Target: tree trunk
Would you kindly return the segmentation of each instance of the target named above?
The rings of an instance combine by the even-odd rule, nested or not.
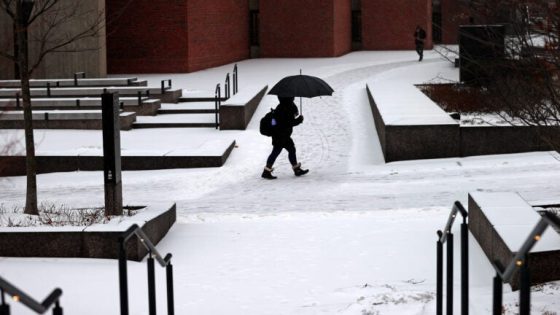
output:
[[[19,66],[19,71],[21,82],[21,88],[23,104],[24,116],[25,142],[26,146],[26,164],[27,184],[25,214],[38,215],[37,188],[37,182],[36,178],[37,166],[35,155],[34,140],[34,136],[32,122],[31,95],[29,80],[30,79],[28,55],[27,21],[22,21],[21,1],[18,1],[17,8],[16,31],[18,35],[17,38],[19,48],[17,58]]]

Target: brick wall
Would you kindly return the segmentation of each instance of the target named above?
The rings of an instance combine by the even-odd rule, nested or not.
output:
[[[260,18],[260,45],[262,57],[331,57],[349,51],[350,45],[350,0],[285,0],[281,1],[269,0],[260,0],[259,4]],[[345,10],[335,13],[335,7]]]
[[[431,38],[432,28],[432,13],[431,0],[363,0],[361,5],[362,7],[362,35],[363,41],[362,45],[364,50],[394,50],[415,49],[413,33],[418,24],[426,30],[427,36],[425,43],[425,48],[429,49],[433,47]]]
[[[225,64],[232,62],[249,58],[249,2],[246,0],[188,0],[188,62],[188,71],[194,71]]]
[[[442,0],[441,4],[442,16],[442,44],[458,44],[458,31],[460,25],[469,24],[469,19],[470,15],[469,8],[458,0]]]
[[[108,65],[109,73],[167,73],[190,72],[249,58],[248,21],[248,0],[216,0],[212,1],[198,0],[136,0],[125,7],[129,0],[107,0],[108,16],[111,20],[108,26]]]
[[[106,0],[107,14],[107,46],[108,72],[113,74],[122,73],[151,73],[184,72],[188,71],[187,60],[188,55],[187,44],[188,40],[187,27],[187,0],[136,0],[132,2],[128,0]]]
[[[351,0],[334,0],[334,56],[339,56],[347,53],[351,51]]]

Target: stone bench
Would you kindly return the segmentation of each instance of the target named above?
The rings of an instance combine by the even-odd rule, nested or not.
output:
[[[79,87],[57,88],[31,88],[31,97],[98,97],[105,92],[118,92],[120,96],[137,96],[139,95],[153,97],[157,98],[166,103],[177,103],[182,94],[182,89],[172,89],[168,87],[163,89],[160,87],[154,87],[119,86],[115,87]],[[18,88],[8,88],[4,89],[0,89],[0,98],[15,98],[19,95],[21,95],[21,90]]]
[[[393,82],[372,82],[367,84],[367,91],[378,135],[386,162],[405,160],[451,157],[459,156],[459,124],[444,111],[413,85],[405,84],[397,84]]]
[[[502,270],[509,264],[518,250],[541,218],[537,211],[516,193],[495,193],[477,192],[469,194],[469,229],[491,262],[496,262]],[[560,280],[560,239],[560,235],[549,226],[529,255],[529,262],[532,285],[556,280]],[[519,275],[517,271],[512,278],[510,284],[515,291],[519,285]]]
[[[32,111],[33,127],[36,129],[89,129],[102,130],[102,114],[101,110],[61,110],[57,111]],[[9,111],[1,113],[0,118],[0,129],[24,129],[23,111]],[[121,130],[128,130],[132,129],[132,125],[136,120],[136,114],[131,112],[124,112],[120,114],[120,120]]]
[[[268,89],[267,85],[263,86],[251,86],[240,91],[231,97],[219,107],[219,125],[221,130],[245,130],[258,106]]]
[[[66,87],[83,86],[92,87],[115,86],[147,86],[147,81],[143,80],[139,80],[136,78],[78,78],[77,80],[71,79],[30,79],[30,87],[35,88],[45,87],[50,83],[51,87]],[[21,85],[21,80],[0,80],[0,88],[19,88]]]
[[[52,110],[66,109],[77,110],[84,110],[97,109],[101,108],[102,103],[100,97],[83,97],[79,98],[33,98],[31,102],[33,109]],[[129,112],[134,112],[138,115],[156,115],[161,107],[161,101],[158,99],[151,99],[147,97],[120,97],[119,101],[121,105],[121,110]],[[5,98],[4,99],[0,98],[0,109],[9,110],[17,110],[22,109],[21,99]]]

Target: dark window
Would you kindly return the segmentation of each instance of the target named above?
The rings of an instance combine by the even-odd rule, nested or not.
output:
[[[355,42],[361,42],[362,40],[362,27],[361,14],[361,10],[353,10],[352,13],[352,41]]]
[[[253,46],[259,46],[259,11],[257,10],[250,10],[250,24],[249,28],[250,34],[250,45]]]

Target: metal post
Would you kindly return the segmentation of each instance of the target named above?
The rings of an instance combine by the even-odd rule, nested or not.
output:
[[[231,74],[227,73],[225,83],[225,89],[224,87],[225,93],[225,98],[228,100],[231,94],[230,83],[230,75]]]
[[[80,99],[76,99],[76,105],[79,109],[80,105]]]
[[[530,298],[531,293],[530,282],[530,275],[527,257],[527,254],[522,261],[522,264],[520,268],[520,277],[519,282],[520,280],[519,305],[519,315],[530,315],[530,305],[531,307]]]
[[[20,93],[18,93],[20,92],[16,93],[16,107],[19,108],[20,108],[21,104],[20,103]]]
[[[119,240],[119,279],[120,301],[121,315],[129,315],[128,304],[128,293],[127,274],[127,270],[126,251],[124,241],[121,237]]]
[[[461,226],[461,315],[468,315],[469,311],[469,264],[468,232],[468,226],[466,222],[466,218],[463,218],[463,222]]]
[[[219,118],[218,116],[221,99],[221,89],[220,84],[217,84],[215,92],[215,117],[216,129],[218,129],[219,125]]]
[[[103,152],[104,182],[105,202],[105,215],[122,215],[123,211],[122,198],[122,178],[121,155],[120,125],[119,114],[119,97],[117,92],[111,93],[103,93],[102,98]]]
[[[142,103],[142,92],[140,91],[137,92],[138,102],[139,107]]]
[[[51,86],[50,82],[47,82],[47,96],[50,97],[51,97]]]
[[[168,315],[174,315],[174,299],[173,278],[173,267],[170,261],[169,263],[166,267],[167,287],[167,297]]]
[[[234,87],[233,89],[235,95],[238,91],[238,69],[237,64],[235,64],[233,72],[233,83]]]
[[[172,87],[172,79],[169,79],[168,82],[169,89],[173,88]]]
[[[502,286],[503,286],[501,278],[499,274],[495,274],[497,275],[494,277],[493,286],[493,315],[502,315]]]
[[[155,278],[155,274],[154,259],[152,256],[152,254],[150,250],[149,255],[149,256],[147,260],[148,276],[148,291],[149,311],[149,315],[156,315],[156,297]]]
[[[161,94],[163,95],[165,92],[165,80],[162,80],[161,83]]]
[[[453,278],[453,274],[454,270],[453,265],[454,245],[453,242],[454,238],[452,233],[449,232],[447,236],[447,279],[446,283],[447,299],[446,305],[447,315],[453,315],[453,291],[454,287]]]
[[[436,279],[437,277],[436,298],[436,315],[443,315],[443,244],[440,239],[441,239],[441,231],[438,231],[437,252],[437,272]]]
[[[74,73],[74,85],[77,86],[78,86],[78,80],[77,73]]]
[[[10,309],[9,305],[5,303],[5,293],[3,289],[0,289],[1,302],[0,307],[0,315],[10,315]]]
[[[55,307],[53,309],[53,315],[63,315],[63,310],[60,306],[59,301],[56,301],[55,303]]]

